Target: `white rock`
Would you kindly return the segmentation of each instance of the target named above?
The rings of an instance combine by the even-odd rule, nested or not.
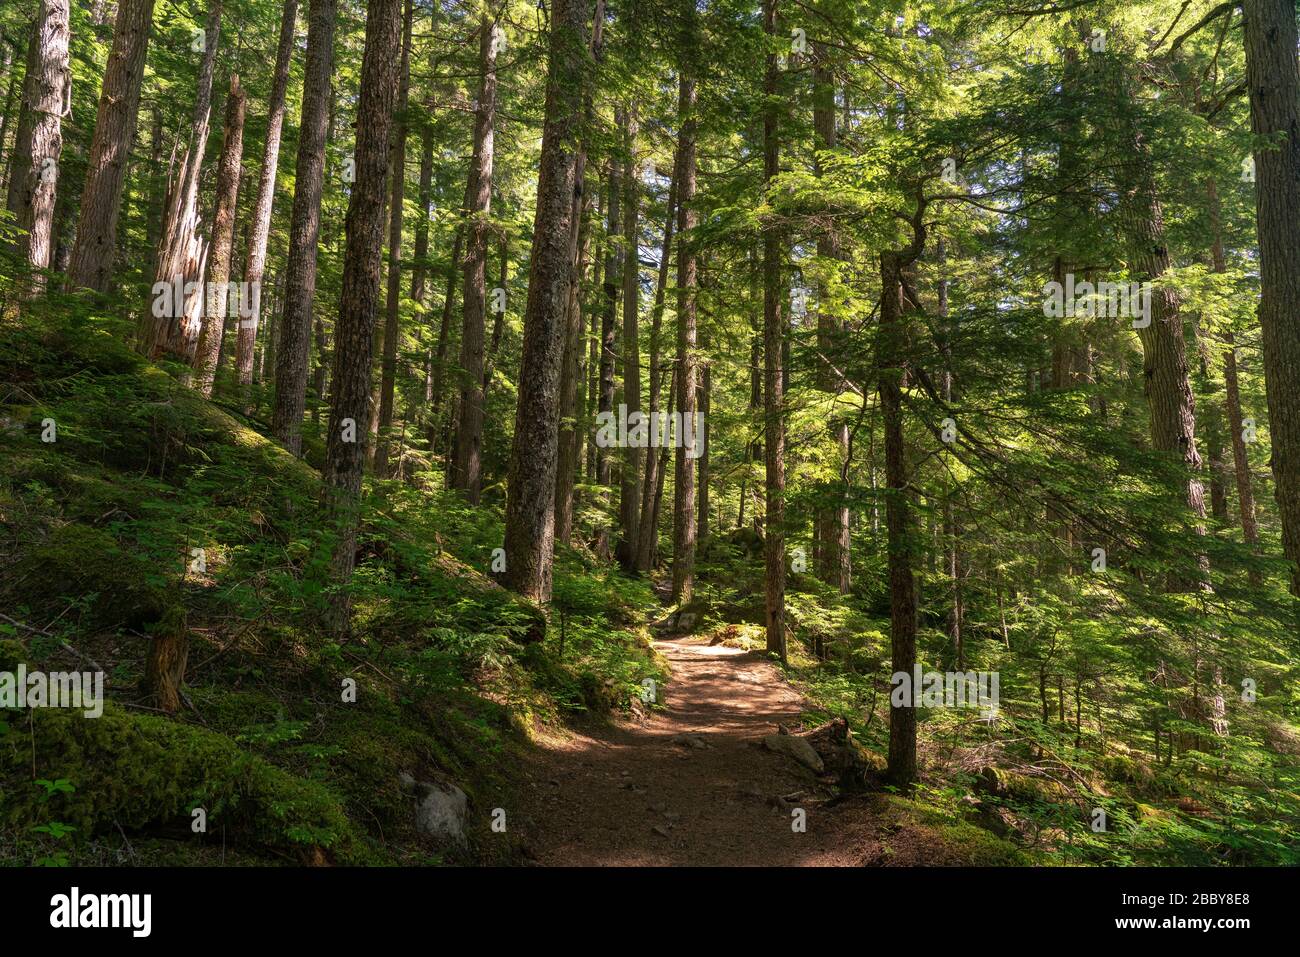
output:
[[[416,780],[408,774],[402,772],[400,779],[404,790],[413,791],[415,795],[415,823],[419,831],[430,836],[442,846],[451,845],[462,848],[466,846],[465,821],[467,806],[467,797],[461,789],[454,785],[441,786]]]

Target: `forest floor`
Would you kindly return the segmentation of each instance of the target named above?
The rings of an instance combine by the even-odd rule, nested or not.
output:
[[[656,651],[668,660],[672,677],[667,687],[658,689],[660,706],[629,718],[585,725],[540,739],[520,790],[529,805],[524,816],[524,854],[538,864],[554,866],[627,865],[757,865],[780,866],[944,863],[927,854],[923,830],[904,823],[883,794],[860,795],[838,800],[832,778],[818,776],[789,757],[763,748],[762,737],[777,733],[779,723],[796,729],[806,703],[775,665],[759,654],[676,634],[665,634],[654,642]],[[794,830],[795,808],[806,811],[806,832]]]

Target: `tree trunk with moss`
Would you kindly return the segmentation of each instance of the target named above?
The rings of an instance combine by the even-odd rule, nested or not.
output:
[[[371,0],[368,9],[357,118],[354,182],[346,219],[346,240],[339,314],[336,326],[332,382],[332,404],[323,473],[330,509],[338,533],[330,576],[338,589],[332,597],[329,626],[337,634],[346,634],[350,621],[349,585],[354,567],[369,404],[373,341],[380,294],[385,216],[385,197],[390,157],[390,137],[399,81],[403,15],[402,0]]]

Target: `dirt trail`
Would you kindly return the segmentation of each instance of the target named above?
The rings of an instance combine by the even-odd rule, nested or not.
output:
[[[826,807],[835,790],[788,757],[761,748],[762,737],[776,732],[778,722],[795,729],[803,702],[774,666],[759,655],[678,637],[654,642],[673,668],[670,682],[658,692],[664,707],[643,718],[589,727],[561,740],[540,741],[535,762],[527,768],[522,794],[528,803],[522,822],[526,854],[542,865],[857,865],[880,860],[882,838],[890,837],[871,800],[857,799]],[[797,834],[791,827],[796,806],[807,812],[807,832]]]

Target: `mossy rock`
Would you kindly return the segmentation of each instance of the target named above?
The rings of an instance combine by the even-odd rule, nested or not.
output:
[[[1022,801],[1044,803],[1058,803],[1071,797],[1070,792],[1056,781],[1033,777],[1016,772],[990,766],[983,769],[979,774],[977,780],[977,788],[992,795]]]
[[[740,554],[755,558],[762,556],[764,547],[764,538],[762,533],[749,526],[745,526],[730,531],[724,540]]]
[[[617,685],[613,680],[586,668],[579,672],[578,679],[584,703],[589,710],[597,714],[608,715],[627,702]]]
[[[1148,765],[1127,755],[1106,755],[1099,760],[1097,767],[1108,779],[1134,785],[1143,788],[1151,786],[1155,780],[1155,774]]]
[[[170,609],[176,604],[162,587],[160,575],[151,564],[121,548],[113,537],[105,531],[76,523],[54,528],[45,540],[28,548],[18,562],[10,580],[19,584],[10,593],[14,603],[36,608],[51,607],[68,599],[94,595],[89,611],[92,623],[102,626],[123,626],[140,630],[167,617]]]
[[[173,826],[190,834],[191,812],[196,806],[206,809],[209,834],[224,826],[231,837],[287,853],[303,862],[320,862],[328,856],[339,862],[351,862],[366,854],[338,800],[321,785],[294,776],[245,751],[225,736],[155,716],[127,714],[110,701],[99,718],[88,718],[76,710],[38,709],[28,712],[7,712],[11,731],[0,740],[0,826],[25,834],[37,825],[56,820],[74,827],[82,838],[120,828],[135,829]],[[47,798],[32,780],[36,778],[70,781],[75,790]],[[18,721],[31,724],[28,733],[14,733]]]
[[[1014,844],[972,823],[955,819],[936,810],[899,796],[886,797],[889,816],[898,818],[901,825],[915,833],[911,836],[925,848],[925,860],[920,862],[933,866],[997,867],[1022,866],[1044,863]]]

